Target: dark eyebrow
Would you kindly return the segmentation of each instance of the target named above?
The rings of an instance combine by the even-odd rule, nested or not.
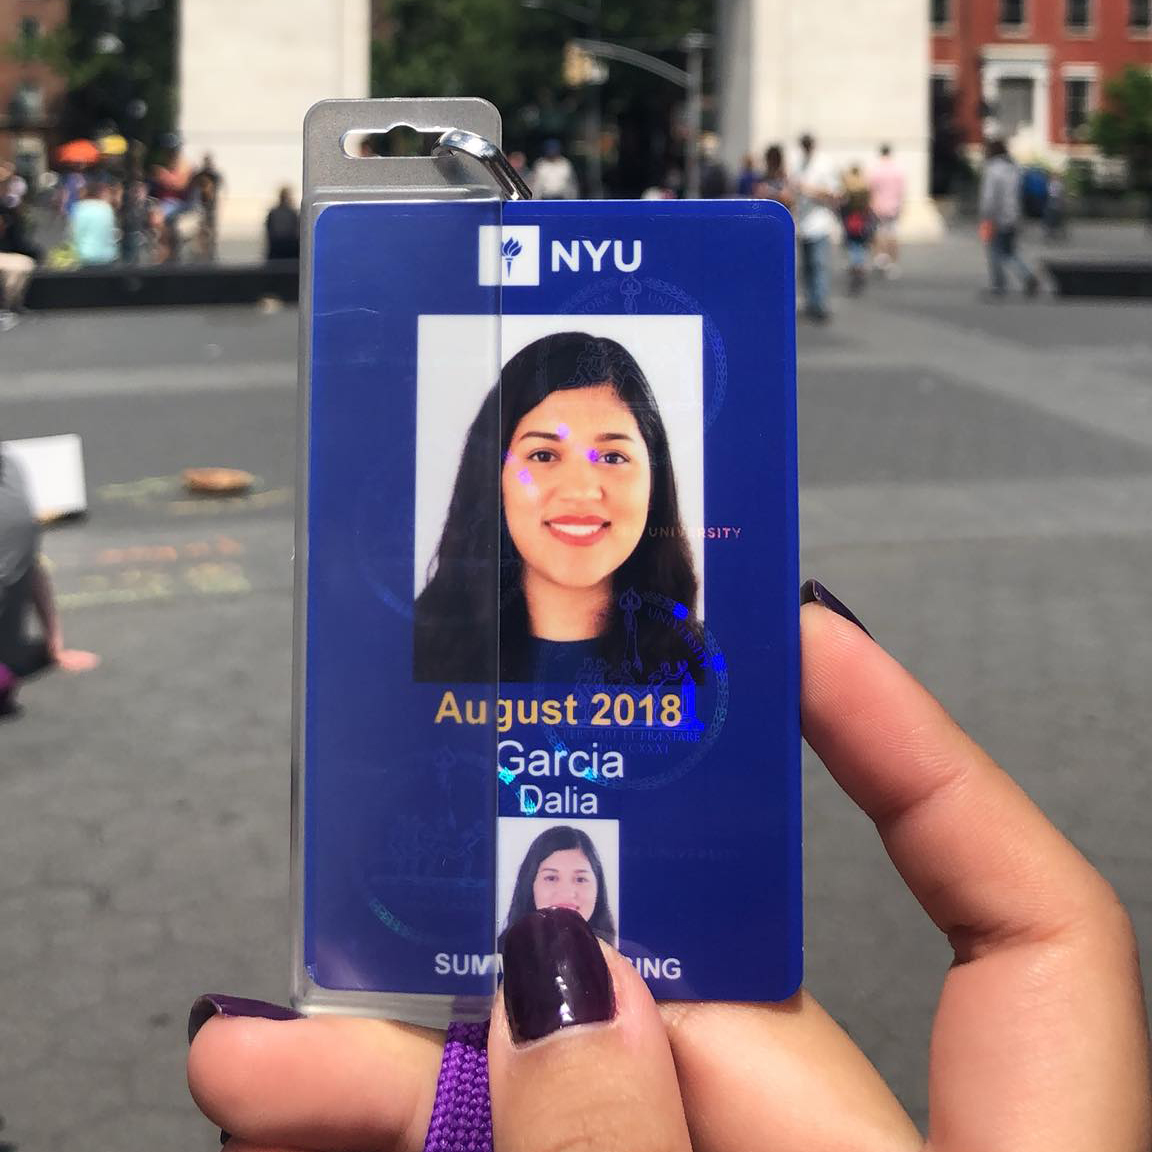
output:
[[[528,431],[518,436],[518,441],[528,438],[539,438],[552,442],[562,442],[569,438],[552,432],[536,431]],[[595,441],[601,443],[620,441],[634,442],[634,438],[628,434],[617,432],[606,432],[596,436]]]

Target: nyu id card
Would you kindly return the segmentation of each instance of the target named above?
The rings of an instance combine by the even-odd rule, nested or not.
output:
[[[660,998],[770,1000],[790,996],[801,980],[799,733],[793,235],[789,214],[770,201],[706,202],[333,203],[316,217],[312,279],[306,560],[301,570],[304,608],[302,962],[310,988],[328,1003],[361,1008],[370,994],[413,998],[397,1015],[417,1018],[425,1000],[468,1016],[496,986],[504,931],[535,908],[569,907],[632,962]]]

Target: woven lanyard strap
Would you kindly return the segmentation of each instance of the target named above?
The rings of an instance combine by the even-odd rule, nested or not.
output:
[[[448,1029],[437,1086],[435,1102],[423,1152],[492,1152],[493,1146],[487,1056],[488,1022],[470,1024],[454,1023]]]

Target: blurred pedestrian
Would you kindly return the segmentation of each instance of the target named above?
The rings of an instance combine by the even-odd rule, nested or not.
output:
[[[805,296],[805,314],[809,319],[821,323],[828,319],[828,272],[829,252],[836,225],[834,210],[838,205],[838,185],[832,168],[817,151],[812,134],[804,134],[799,140],[800,152],[793,182],[794,202],[793,209],[800,246],[802,279]]]
[[[199,214],[198,227],[196,235],[198,254],[204,260],[215,260],[218,246],[218,211],[225,179],[216,167],[212,153],[205,153],[201,166],[190,178],[188,197],[189,207]]]
[[[68,164],[63,166],[63,172],[57,186],[59,194],[59,213],[67,218],[75,204],[83,197],[87,184],[87,180],[79,165]]]
[[[1020,196],[1022,212],[1028,218],[1034,220],[1042,220],[1046,211],[1049,183],[1049,172],[1042,164],[1033,163],[1022,171]]]
[[[178,218],[187,208],[187,199],[192,173],[189,166],[181,154],[178,138],[172,133],[165,140],[166,147],[161,160],[152,166],[150,173],[150,192],[158,207],[162,221],[156,254],[158,262],[165,263],[178,259],[181,241]]]
[[[858,163],[850,167],[844,174],[840,210],[845,247],[848,259],[849,289],[854,294],[858,294],[866,286],[869,267],[870,248],[873,236],[873,224],[871,206],[871,188]]]
[[[569,200],[578,198],[579,190],[575,170],[569,159],[564,155],[559,140],[550,138],[544,144],[541,156],[532,167],[530,182],[535,198],[542,200]]]
[[[987,250],[991,286],[989,296],[1001,299],[1007,292],[1009,270],[1020,279],[1024,292],[1029,296],[1035,296],[1039,290],[1039,281],[1029,266],[1021,259],[1016,250],[1018,226],[1021,210],[1021,175],[1002,140],[990,140],[986,146],[986,161],[982,171],[979,195],[980,233]]]
[[[110,191],[104,183],[91,182],[82,197],[73,207],[70,214],[70,234],[73,253],[80,264],[85,266],[110,264],[116,262],[119,252],[119,238],[115,212],[110,201]]]
[[[0,207],[6,207],[16,209],[20,208],[28,191],[28,184],[10,163],[0,163]]]
[[[1044,218],[1045,239],[1050,243],[1067,240],[1067,198],[1065,180],[1060,172],[1053,170],[1049,175],[1047,196],[1045,205]]]
[[[30,503],[27,481],[19,464],[0,447],[0,714],[11,711],[20,680],[52,667],[74,672],[88,671],[98,666],[100,658],[89,652],[65,648],[50,579],[39,556],[41,529]],[[29,635],[31,617],[38,621],[39,635]]]
[[[699,147],[699,169],[698,176],[699,196],[703,199],[717,199],[726,198],[731,195],[731,185],[728,173],[719,156],[719,138],[713,133],[704,133],[700,136]]]
[[[757,197],[775,200],[791,208],[793,199],[790,183],[786,169],[783,148],[778,144],[772,144],[765,150],[765,170],[756,191]]]
[[[737,182],[737,196],[743,198],[753,197],[757,195],[757,189],[762,182],[764,177],[762,172],[757,169],[753,155],[749,153],[742,158],[741,170]]]
[[[870,190],[870,208],[874,224],[874,265],[879,272],[895,277],[899,274],[898,228],[906,197],[906,178],[903,168],[893,157],[890,144],[881,144],[878,157],[867,174]]]
[[[285,186],[280,191],[276,205],[267,214],[265,225],[266,246],[265,257],[267,261],[280,260],[294,260],[299,258],[300,250],[300,225],[299,214],[294,205],[292,190]]]
[[[11,168],[0,182],[0,331],[9,331],[18,324],[30,278],[41,257],[41,251],[33,244],[26,225],[26,212],[23,195],[10,192],[11,182],[17,178]]]
[[[130,179],[124,190],[121,214],[121,233],[122,257],[125,263],[131,265],[147,264],[150,260],[153,230],[153,207],[148,195],[148,185],[142,180]]]

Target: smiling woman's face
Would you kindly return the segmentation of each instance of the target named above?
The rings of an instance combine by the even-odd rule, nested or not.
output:
[[[545,858],[538,867],[533,886],[533,896],[536,909],[555,907],[569,908],[579,913],[585,921],[590,920],[596,905],[598,890],[595,875],[587,858],[579,848],[559,850]]]
[[[501,476],[506,525],[528,573],[561,587],[588,589],[602,584],[626,561],[639,543],[647,522],[651,485],[649,454],[633,414],[609,384],[554,392],[522,418],[514,431]]]

